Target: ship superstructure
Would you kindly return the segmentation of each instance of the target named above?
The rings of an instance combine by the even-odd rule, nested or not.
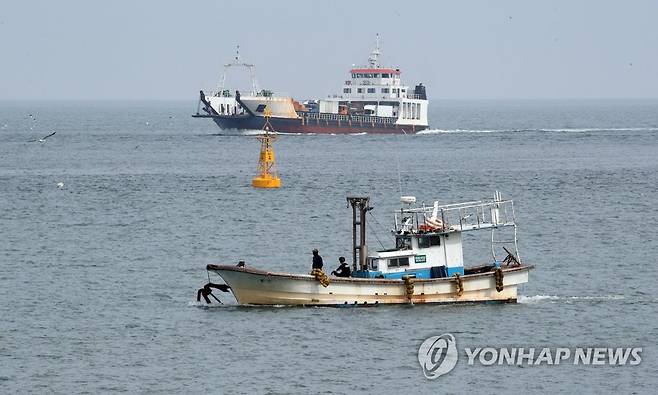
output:
[[[352,68],[340,94],[331,95],[325,98],[300,102],[291,97],[277,96],[267,90],[259,90],[255,77],[255,66],[242,61],[238,53],[233,61],[225,65],[225,69],[240,67],[248,69],[251,80],[251,87],[249,93],[228,90],[225,86],[225,73],[221,80],[220,88],[208,96],[201,90],[198,110],[194,117],[211,118],[224,130],[258,130],[263,126],[266,109],[272,113],[270,121],[275,130],[280,132],[297,133],[413,133],[428,128],[428,103],[425,86],[420,83],[412,89],[403,83],[400,68],[382,67],[379,59],[381,54],[378,36],[376,45],[370,54],[366,65]]]

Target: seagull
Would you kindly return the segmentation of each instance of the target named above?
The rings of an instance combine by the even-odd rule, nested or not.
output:
[[[58,189],[63,189],[64,187],[64,182],[61,181],[56,184],[56,185]]]
[[[56,134],[56,133],[54,130],[52,133],[39,139],[31,140],[28,142],[37,142],[44,143],[46,140],[48,138]]]

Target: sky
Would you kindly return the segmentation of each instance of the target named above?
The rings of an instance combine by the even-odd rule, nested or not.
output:
[[[217,88],[223,64],[231,60],[239,44],[243,60],[255,64],[259,87],[300,99],[317,98],[339,92],[351,66],[365,63],[379,33],[383,65],[401,67],[403,80],[410,86],[423,82],[431,99],[546,99],[599,98],[658,98],[658,1],[524,1],[493,0],[435,1],[285,1],[148,0],[136,1],[26,1],[0,0],[0,100],[195,100],[199,90]],[[226,79],[231,88],[246,89],[244,74],[230,73]]]

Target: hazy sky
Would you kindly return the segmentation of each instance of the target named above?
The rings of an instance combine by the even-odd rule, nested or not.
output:
[[[423,81],[431,98],[454,99],[483,98],[593,98],[658,97],[658,1],[426,1],[254,1],[32,1],[0,0],[0,99],[195,99],[199,90],[216,87],[224,63],[230,60],[238,43],[244,59],[256,64],[259,86],[300,98],[320,97],[339,92],[352,64],[364,64],[379,32],[384,65],[401,67],[403,80],[410,85]]]

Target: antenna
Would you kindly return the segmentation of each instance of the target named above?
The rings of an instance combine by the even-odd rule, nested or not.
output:
[[[376,37],[376,46],[371,53],[368,59],[369,65],[374,68],[378,68],[380,67],[379,62],[379,55],[381,54],[379,46],[379,35],[377,32]]]
[[[219,87],[219,91],[221,95],[224,90],[226,83],[226,75],[231,67],[240,67],[248,69],[251,85],[251,90],[250,94],[253,96],[257,96],[258,92],[258,84],[256,79],[255,68],[255,64],[246,63],[241,60],[240,51],[240,47],[239,43],[236,47],[236,52],[233,61],[226,64],[224,64],[224,71],[221,77]]]

